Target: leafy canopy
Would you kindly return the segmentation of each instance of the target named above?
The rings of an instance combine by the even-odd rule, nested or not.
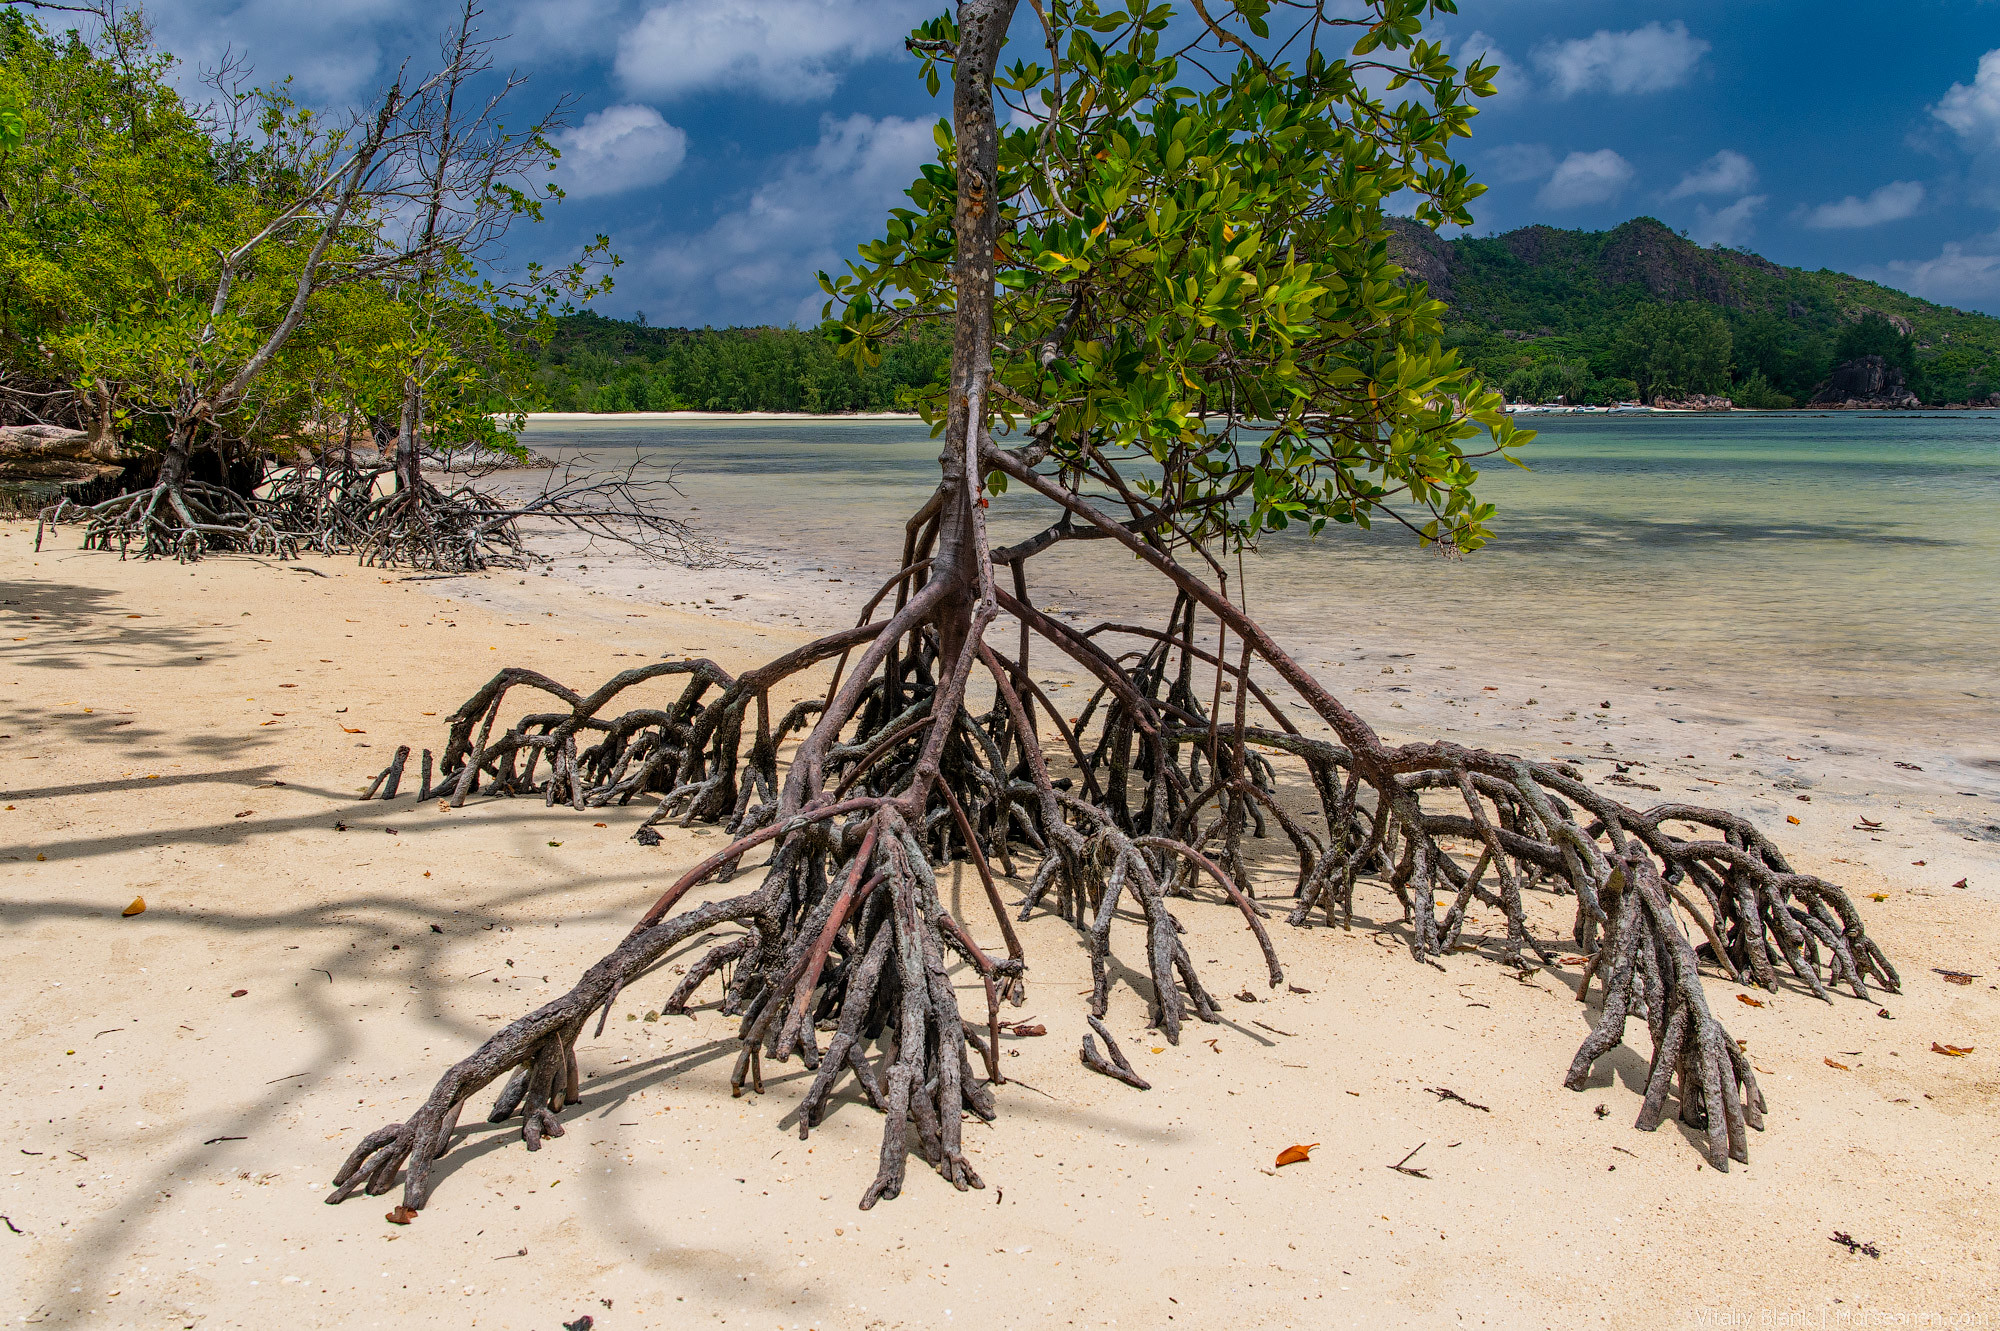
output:
[[[1647,398],[1682,396],[1690,392],[1717,393],[1729,387],[1732,361],[1732,336],[1729,326],[1714,310],[1693,302],[1642,305],[1623,325],[1613,346],[1614,361],[1637,381]]]
[[[1525,444],[1491,393],[1438,341],[1443,311],[1388,255],[1392,200],[1429,227],[1470,224],[1469,203],[1483,191],[1449,155],[1497,72],[1476,62],[1462,70],[1420,28],[1434,14],[1455,12],[1450,0],[1372,0],[1363,19],[1305,0],[1176,6],[1047,0],[1015,25],[1017,42],[1031,17],[1036,57],[1004,64],[995,82],[1007,108],[994,190],[1002,235],[993,256],[998,293],[990,398],[1007,423],[1027,430],[1076,484],[1088,478],[1122,489],[1178,543],[1244,545],[1270,529],[1399,519],[1448,552],[1483,545],[1492,508],[1474,498],[1475,460]],[[958,168],[950,124],[938,125],[936,162],[925,166],[885,230],[840,277],[820,276],[845,354],[868,365],[895,331],[952,313]],[[958,35],[949,16],[925,24],[911,38],[933,87]],[[948,402],[940,391],[920,405],[938,429]]]
[[[403,101],[366,178],[353,189],[336,172],[354,153],[367,124],[339,124],[295,104],[282,84],[250,90],[219,84],[210,105],[190,105],[173,86],[174,59],[158,50],[142,14],[127,11],[90,41],[0,10],[0,365],[13,379],[109,400],[121,433],[158,446],[177,421],[202,420],[214,436],[273,450],[340,417],[394,416],[406,379],[418,366],[432,434],[507,448],[535,389],[533,347],[548,334],[554,310],[608,288],[591,270],[611,261],[602,236],[577,261],[550,270],[530,263],[511,279],[495,279],[482,253],[515,220],[538,222],[557,189],[532,184],[556,156],[540,125],[510,136],[495,126],[451,164],[438,161],[436,95]],[[238,397],[223,390],[284,323],[314,250],[331,226],[303,320]],[[408,219],[439,198],[453,226],[413,237]],[[345,190],[353,204],[336,218],[332,202]]]

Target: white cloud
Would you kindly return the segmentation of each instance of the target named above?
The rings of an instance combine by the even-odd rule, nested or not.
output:
[[[687,136],[683,130],[666,122],[657,110],[648,106],[627,104],[609,107],[586,116],[581,124],[556,134],[554,142],[562,153],[557,180],[571,197],[603,196],[658,183],[672,175],[685,159]]]
[[[1990,308],[2000,297],[2000,234],[1976,240],[1974,249],[1958,242],[1946,242],[1937,258],[1921,261],[1895,260],[1876,270],[1863,270],[1862,274],[1926,299],[1961,308]]]
[[[1954,83],[1932,110],[1933,115],[1966,139],[1983,141],[1981,146],[2000,147],[2000,48],[1986,53],[1979,60],[1972,86]]]
[[[1558,97],[1567,97],[1584,92],[1643,93],[1665,90],[1685,82],[1710,47],[1707,41],[1691,36],[1683,22],[1677,20],[1665,25],[1655,21],[1628,32],[1599,31],[1589,37],[1545,44],[1534,51],[1534,61]]]
[[[855,114],[844,118],[822,116],[820,141],[774,162],[765,180],[745,201],[701,232],[674,237],[640,263],[641,281],[621,280],[621,295],[642,296],[628,289],[646,285],[641,302],[659,323],[702,324],[817,323],[823,298],[813,275],[817,270],[839,272],[860,241],[876,234],[887,212],[935,152],[931,121]]]
[[[413,4],[403,0],[176,0],[146,9],[162,48],[182,59],[174,80],[187,96],[203,101],[214,94],[197,81],[201,69],[219,64],[225,52],[250,58],[257,82],[273,82],[292,75],[296,92],[308,101],[335,105],[371,97],[405,59],[415,68],[436,68],[441,38],[456,19],[449,6]],[[500,66],[538,66],[581,55],[606,54],[620,29],[627,0],[490,0],[478,24],[484,35],[509,38],[494,49]],[[524,105],[556,96],[537,79],[527,90]]]
[[[1555,171],[1557,162],[1553,153],[1545,144],[1503,144],[1487,151],[1482,158],[1482,174],[1497,183],[1508,184],[1545,179]]]
[[[1820,229],[1841,229],[1864,228],[1904,219],[1914,215],[1924,201],[1926,189],[1920,182],[1894,181],[1877,189],[1864,198],[1851,195],[1839,201],[1820,205],[1804,212],[1802,220],[1805,226]]]
[[[1537,203],[1547,208],[1566,208],[1605,203],[1615,198],[1634,178],[1635,172],[1632,166],[1614,150],[1608,148],[1589,153],[1573,152],[1558,165],[1537,196]]]
[[[1707,205],[1696,205],[1696,222],[1690,229],[1690,235],[1699,245],[1719,244],[1727,246],[1740,246],[1747,242],[1754,230],[1753,219],[1769,200],[1766,195],[1749,195],[1721,209],[1711,210]]]
[[[1723,149],[1684,176],[1668,197],[1674,199],[1698,195],[1740,196],[1757,183],[1757,172],[1753,163],[1745,156],[1732,150]]]
[[[907,31],[936,7],[927,0],[666,0],[648,11],[620,42],[615,69],[626,87],[643,96],[672,97],[714,88],[749,89],[782,102],[822,99],[835,90],[843,67],[900,49]]]

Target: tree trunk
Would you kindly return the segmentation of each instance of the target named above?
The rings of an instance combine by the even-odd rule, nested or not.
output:
[[[991,75],[1018,0],[974,0],[960,6],[960,37],[954,71],[954,130],[958,168],[956,302],[950,400],[941,469],[940,525],[932,577],[947,587],[935,615],[941,663],[956,662],[971,625],[975,584],[986,554],[977,539],[973,507],[982,502],[977,480],[968,480],[967,458],[977,456],[984,419],[985,382],[991,363],[994,294],[991,256],[997,239],[999,203],[996,195],[998,135],[993,106]]]
[[[182,423],[175,426],[162,450],[160,466],[155,483],[157,487],[177,492],[186,486],[191,472],[193,426],[189,423]]]
[[[421,420],[421,396],[416,380],[407,378],[396,441],[395,464],[395,484],[397,492],[415,495],[421,491],[421,464],[418,442]]]

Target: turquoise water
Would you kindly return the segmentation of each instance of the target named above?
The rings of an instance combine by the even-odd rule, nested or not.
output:
[[[1275,536],[1244,560],[1251,605],[1306,658],[1399,647],[1480,659],[1518,672],[1636,685],[1670,673],[1718,709],[1786,714],[1866,729],[1992,727],[2000,680],[2000,420],[1991,414],[1817,416],[1537,417],[1528,473],[1500,464],[1482,478],[1483,494],[1499,506],[1494,545],[1460,562],[1423,554],[1401,530]],[[893,569],[904,517],[923,500],[935,478],[937,446],[920,425],[898,420],[616,420],[536,422],[525,441],[540,451],[579,452],[602,464],[670,465],[706,529],[785,576],[810,564],[814,598],[827,599],[823,565],[871,582]],[[1165,598],[1104,543],[1053,551],[1035,567],[1040,597],[1083,613],[1165,613]],[[995,534],[1003,540],[1046,522],[1046,505],[1017,493],[995,502]]]

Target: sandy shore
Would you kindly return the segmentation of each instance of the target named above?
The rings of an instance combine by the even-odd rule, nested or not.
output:
[[[1884,1325],[1992,1311],[2000,1086],[2000,846],[1993,803],[1929,772],[1861,769],[1831,741],[1772,734],[1768,752],[1697,716],[1664,719],[1622,695],[1609,718],[1528,710],[1517,680],[1453,681],[1489,701],[1478,718],[1435,684],[1403,692],[1396,663],[1350,663],[1341,681],[1377,721],[1547,752],[1645,758],[1631,778],[1748,812],[1777,831],[1801,868],[1847,883],[1906,980],[1903,996],[1822,1004],[1790,988],[1748,1007],[1715,978],[1709,995],[1762,1071],[1773,1112],[1746,1169],[1708,1171],[1679,1127],[1634,1132],[1643,1055],[1621,1050],[1581,1096],[1558,1081],[1586,1027],[1569,966],[1520,982],[1479,954],[1418,967],[1391,935],[1393,899],[1365,891],[1354,932],[1275,930],[1291,988],[1269,991],[1241,919],[1207,904],[1183,914],[1212,989],[1256,996],[1171,1048],[1144,1032],[1144,998],[1122,983],[1109,1024],[1155,1087],[1144,1094],[1087,1073],[1075,1060],[1087,968],[1073,932],[1046,916],[1026,925],[1032,1015],[1051,1033],[1010,1041],[999,1122],[966,1130],[986,1191],[959,1195],[917,1165],[902,1198],[860,1214],[880,1119],[849,1101],[804,1144],[791,1117],[801,1070],[778,1068],[763,1099],[729,1099],[730,1023],[713,1011],[653,1023],[666,983],[626,996],[604,1038],[579,1047],[588,1086],[564,1138],[530,1155],[514,1130],[475,1125],[454,1150],[431,1208],[407,1229],[383,1223],[393,1197],[322,1206],[329,1176],[359,1134],[409,1113],[441,1070],[495,1027],[563,989],[716,834],[676,831],[652,851],[629,840],[642,808],[579,815],[518,801],[440,808],[355,798],[398,743],[438,744],[441,718],[503,663],[591,683],[632,659],[690,652],[741,668],[808,635],[675,577],[675,607],[539,576],[417,581],[327,560],[139,564],[76,551],[71,533],[33,554],[31,524],[0,523],[0,930],[13,1070],[0,1094],[11,1163],[0,1186],[0,1311],[8,1323],[118,1327],[556,1327],[590,1313],[597,1327],[1522,1326]],[[1277,1151],[1317,1141],[1310,1164],[1273,1170]],[[1880,1246],[1879,1260],[1834,1245],[1835,1230]],[[1418,1179],[1388,1168],[1417,1147]],[[1933,968],[1980,974],[1955,987]]]

